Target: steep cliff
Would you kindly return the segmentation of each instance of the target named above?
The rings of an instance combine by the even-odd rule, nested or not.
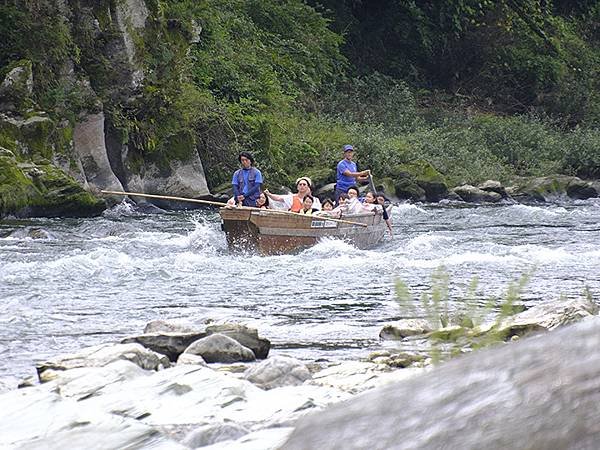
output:
[[[5,78],[0,87],[0,141],[3,169],[0,178],[0,216],[71,215],[99,214],[106,202],[98,199],[100,189],[124,190],[189,197],[205,196],[209,193],[195,138],[181,114],[178,98],[185,80],[180,78],[190,43],[199,36],[190,36],[181,26],[162,17],[157,3],[150,9],[143,0],[95,1],[58,1],[46,0],[33,4],[24,2],[12,8],[4,5],[1,12],[4,19],[13,13],[22,20],[12,23],[15,32],[14,55],[32,58],[13,60],[0,71]],[[27,29],[39,39],[39,48],[28,44]],[[170,97],[165,99],[162,85],[168,85]],[[171,56],[168,60],[158,56],[166,51]],[[108,205],[118,199],[108,199]]]

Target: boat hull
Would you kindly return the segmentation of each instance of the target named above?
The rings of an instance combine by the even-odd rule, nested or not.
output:
[[[335,238],[342,239],[361,249],[372,247],[382,240],[385,233],[386,227],[381,214],[374,213],[344,216],[343,220],[366,225],[364,226],[330,220],[321,216],[307,216],[271,210],[259,210],[247,208],[221,208],[220,213],[222,221],[222,228],[225,232],[228,246],[231,251],[255,252],[266,255],[292,253],[314,245],[322,238]]]

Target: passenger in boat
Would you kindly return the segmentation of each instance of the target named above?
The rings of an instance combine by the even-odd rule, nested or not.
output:
[[[268,209],[269,207],[269,199],[264,192],[261,192],[256,202],[256,207],[259,208],[264,209]]]
[[[265,189],[265,193],[270,199],[283,204],[282,208],[294,212],[299,212],[301,208],[302,210],[304,198],[308,195],[312,196],[312,183],[310,177],[301,177],[296,180],[296,186],[297,194],[292,194],[282,195],[274,194]],[[312,208],[319,210],[322,208],[319,200],[317,197],[313,197],[313,203]],[[271,205],[276,209],[275,205]]]
[[[314,214],[321,216],[339,218],[341,214],[341,207],[334,208],[334,203],[331,199],[327,198],[322,202],[322,209]],[[345,198],[348,195],[343,194]],[[346,199],[344,198],[343,202],[345,203]]]
[[[385,196],[382,192],[379,192],[375,194],[376,199],[376,203],[383,209],[383,218],[389,231],[391,237],[392,235],[393,237],[393,231],[390,219],[386,209],[386,202],[387,200]]]
[[[260,193],[263,180],[261,172],[254,166],[254,159],[251,153],[243,151],[239,153],[238,159],[242,167],[234,172],[232,179],[234,198],[238,205],[255,207]]]
[[[341,193],[338,199],[338,205],[329,212],[325,212],[328,216],[336,218],[340,218],[344,214],[348,214],[348,200],[349,198],[347,193]],[[323,212],[320,213],[323,214]]]
[[[313,208],[314,201],[314,197],[311,195],[306,195],[304,198],[302,207],[298,213],[300,214],[307,215],[311,215],[316,212],[319,211]]]
[[[337,163],[335,195],[336,204],[341,193],[346,193],[351,186],[355,185],[356,182],[366,181],[370,175],[370,171],[368,170],[358,171],[356,163],[352,161],[354,154],[354,147],[347,143],[343,148],[344,158]]]
[[[351,186],[347,191],[348,200],[347,201],[347,206],[348,214],[359,214],[364,213],[370,211],[369,209],[365,209],[363,205],[359,200],[359,191],[357,186]]]
[[[321,211],[326,211],[324,212],[331,211],[334,209],[334,204],[332,200],[328,198],[327,198],[322,202],[322,206]]]

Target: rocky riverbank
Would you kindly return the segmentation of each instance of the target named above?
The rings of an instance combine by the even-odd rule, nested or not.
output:
[[[334,404],[351,399],[357,394],[375,389],[371,396],[378,396],[383,385],[399,382],[386,391],[418,385],[417,396],[430,395],[422,374],[432,372],[428,377],[458,369],[464,357],[455,362],[432,366],[431,350],[442,343],[468,353],[490,333],[500,342],[511,342],[529,334],[537,334],[582,320],[598,325],[598,308],[590,298],[546,303],[480,327],[467,327],[458,333],[455,324],[443,329],[424,321],[386,324],[381,331],[382,339],[397,339],[392,346],[382,340],[382,350],[361,361],[299,361],[271,348],[270,342],[252,328],[234,323],[209,324],[200,328],[185,322],[150,322],[141,335],[128,337],[119,342],[83,349],[78,354],[63,355],[37,364],[38,380],[23,380],[20,388],[0,395],[0,447],[51,448],[81,446],[88,448],[281,448],[318,448],[319,437],[312,431],[305,431],[316,447],[303,442],[304,431],[295,430],[299,419]],[[509,370],[512,363],[505,354],[557,341],[550,332],[545,336],[514,349],[499,348],[480,354],[491,368]],[[323,430],[327,448],[367,448],[389,448],[380,435],[364,431],[352,444]],[[424,352],[410,354],[402,351],[402,341],[423,338]],[[465,359],[471,378],[478,377],[478,352]],[[460,389],[458,380],[447,379],[445,390]],[[301,422],[302,429],[320,427],[308,418]],[[395,413],[385,420],[399,421],[404,417]],[[380,421],[374,412],[364,420]],[[379,403],[360,406],[367,411]],[[458,353],[445,347],[448,355]],[[527,361],[526,354],[517,359]],[[291,434],[293,440],[284,444]]]

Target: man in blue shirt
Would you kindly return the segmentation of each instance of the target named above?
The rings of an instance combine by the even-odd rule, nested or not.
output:
[[[238,205],[256,207],[256,201],[260,195],[263,180],[261,172],[254,167],[254,159],[251,153],[243,151],[239,153],[238,159],[242,167],[235,172],[232,178],[233,192],[235,201]]]
[[[354,154],[354,149],[352,145],[348,144],[343,146],[344,158],[337,165],[336,185],[335,192],[336,204],[341,193],[346,193],[349,188],[353,186],[358,182],[367,180],[370,174],[370,170],[358,171],[356,163],[352,161]]]

